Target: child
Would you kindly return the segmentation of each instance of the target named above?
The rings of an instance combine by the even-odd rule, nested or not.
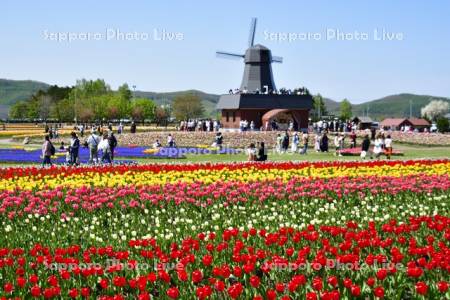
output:
[[[392,139],[390,135],[387,135],[387,137],[384,142],[385,144],[385,151],[387,159],[390,159],[392,154],[393,149],[392,146]]]

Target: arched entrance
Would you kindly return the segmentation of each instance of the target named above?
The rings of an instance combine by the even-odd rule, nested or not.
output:
[[[274,128],[273,124],[276,124],[276,130],[288,130],[290,122],[293,122],[293,129],[298,131],[299,125],[299,121],[296,115],[292,110],[286,109],[274,109],[265,113],[262,117],[262,124],[268,124],[268,129],[271,130]]]

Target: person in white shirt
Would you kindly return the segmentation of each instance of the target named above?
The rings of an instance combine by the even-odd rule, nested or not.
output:
[[[88,138],[87,142],[89,149],[90,156],[89,157],[89,162],[90,164],[94,163],[94,164],[98,163],[98,146],[100,141],[100,137],[96,134],[96,130],[93,128],[91,132],[91,134]]]
[[[102,139],[98,145],[98,149],[102,151],[102,157],[101,161],[104,163],[111,163],[111,151],[110,147],[107,133],[105,133]]]
[[[392,145],[392,140],[391,135],[387,135],[386,139],[384,141],[385,145],[386,155],[387,159],[390,159],[393,150]]]
[[[254,143],[251,143],[248,149],[247,148],[248,161],[256,161],[256,158],[257,150]]]
[[[373,153],[375,154],[375,159],[376,157],[378,160],[382,153],[382,146],[383,144],[381,135],[378,135],[375,140],[374,143]]]
[[[153,148],[156,149],[163,147],[162,146],[158,138],[153,145]]]
[[[315,152],[320,152],[320,143],[321,137],[320,135],[316,133],[314,140],[315,144],[314,142],[314,149],[317,151]]]
[[[291,149],[292,153],[296,153],[298,149],[298,145],[300,140],[299,136],[297,132],[295,132],[292,138],[292,140]]]
[[[335,150],[335,154],[333,155],[337,156],[340,155],[340,142],[339,140],[340,138],[338,133],[336,133],[334,139]]]
[[[167,138],[167,141],[168,147],[173,147],[175,146],[175,142],[173,137],[170,133]]]

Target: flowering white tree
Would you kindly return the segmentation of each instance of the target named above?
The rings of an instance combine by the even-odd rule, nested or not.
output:
[[[433,100],[428,104],[421,109],[421,115],[429,118],[434,120],[438,117],[443,115],[447,113],[449,109],[449,103],[445,101],[441,100]]]

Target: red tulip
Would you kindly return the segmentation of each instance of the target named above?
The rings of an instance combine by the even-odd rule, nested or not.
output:
[[[18,286],[21,288],[23,288],[26,284],[26,279],[23,277],[18,277],[16,281]]]
[[[449,284],[448,283],[444,281],[441,281],[437,283],[438,290],[442,293],[448,292],[447,291],[449,287]]]
[[[149,294],[147,293],[142,293],[138,295],[137,299],[140,300],[151,300],[151,298]]]
[[[381,281],[385,279],[386,278],[388,273],[386,269],[381,269],[377,271],[376,275],[377,279]]]
[[[225,288],[225,283],[222,281],[219,280],[215,282],[214,287],[217,291],[222,292]]]
[[[86,298],[88,298],[90,294],[90,288],[88,287],[85,287],[81,288],[81,295]]]
[[[255,288],[259,288],[258,287],[260,284],[260,278],[257,276],[253,275],[252,277],[251,275],[249,282],[250,280],[250,285]]]
[[[312,285],[313,289],[317,290],[318,291],[322,290],[323,286],[322,278],[318,277],[315,277],[312,282]]]
[[[374,290],[374,295],[378,298],[383,298],[384,296],[384,288],[380,286],[378,288],[377,286]]]
[[[360,297],[361,292],[361,288],[357,285],[352,285],[350,289],[352,296],[358,297],[359,295]]]
[[[69,294],[68,292],[69,297],[74,298],[78,297],[79,294],[77,289],[76,288],[72,288],[71,290],[70,288]]]
[[[31,287],[30,291],[32,296],[35,297],[39,297],[41,294],[41,290],[39,286],[35,285],[36,286]]]
[[[179,296],[179,291],[176,287],[173,287],[169,288],[166,292],[167,296],[172,299],[177,299]]]
[[[277,298],[277,294],[275,290],[270,289],[266,291],[266,296],[268,300],[275,300]]]
[[[192,273],[192,279],[193,283],[198,283],[203,279],[203,275],[201,271],[199,270],[194,270]]]
[[[205,255],[202,259],[202,261],[204,266],[209,266],[211,265],[213,261],[213,257],[210,255]]]
[[[349,278],[345,278],[343,282],[344,286],[344,287],[349,288],[352,286],[352,280]]]
[[[276,291],[279,293],[283,293],[285,289],[285,285],[282,283],[276,283],[275,286]]]
[[[243,288],[241,284],[240,283],[236,283],[232,285],[228,288],[228,293],[232,299],[237,299],[243,291]]]
[[[338,280],[336,276],[330,276],[327,280],[328,284],[329,284],[334,287],[336,287],[338,284]]]
[[[417,282],[415,286],[417,293],[421,295],[425,295],[427,293],[428,289],[428,287],[426,283],[421,281],[420,281],[418,282]]]
[[[8,282],[4,284],[3,288],[6,294],[7,293],[11,293],[13,290],[13,284],[9,282]]]

